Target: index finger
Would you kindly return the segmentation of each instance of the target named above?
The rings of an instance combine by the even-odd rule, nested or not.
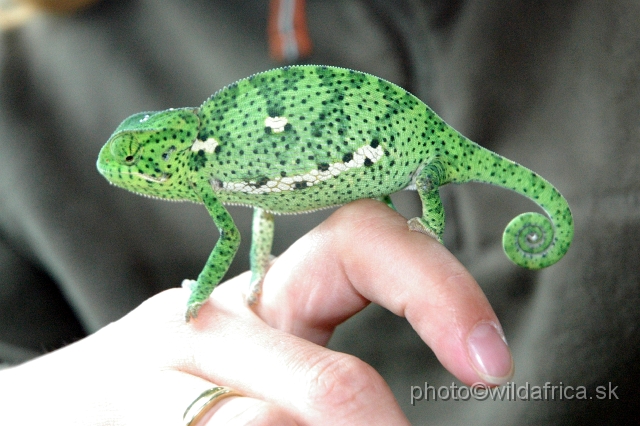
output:
[[[370,300],[407,319],[426,344],[430,346],[444,367],[466,384],[480,381],[492,385],[504,384],[513,374],[513,361],[497,317],[479,286],[462,264],[442,245],[432,238],[409,230],[405,219],[381,203],[373,200],[359,200],[341,208],[322,224],[295,243],[275,261],[265,278],[261,300],[256,307],[256,313],[271,326],[324,345],[336,326],[365,307]]]

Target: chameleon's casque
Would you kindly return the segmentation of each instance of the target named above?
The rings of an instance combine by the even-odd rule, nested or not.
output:
[[[535,201],[550,218],[538,213],[525,213],[512,220],[505,229],[503,243],[506,254],[516,264],[533,269],[543,268],[556,262],[566,253],[573,238],[573,220],[567,202],[553,186],[537,174],[470,141],[448,125],[420,100],[403,89],[378,77],[347,69],[323,66],[293,66],[260,73],[232,84],[212,96],[200,108],[186,108],[135,114],[120,125],[100,152],[97,168],[111,183],[137,193],[159,198],[200,202],[206,206],[220,232],[220,237],[202,272],[193,284],[186,319],[194,317],[227,270],[239,246],[239,232],[223,203],[248,205],[255,208],[251,260],[253,274],[250,300],[255,300],[268,264],[273,236],[273,213],[298,213],[346,203],[360,198],[377,198],[391,204],[388,194],[408,188],[417,190],[423,205],[422,217],[409,220],[410,228],[440,238],[444,229],[444,214],[437,188],[445,184],[478,181],[511,189]]]

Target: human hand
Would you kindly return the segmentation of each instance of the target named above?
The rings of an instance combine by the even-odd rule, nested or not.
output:
[[[409,231],[404,219],[381,203],[363,199],[339,209],[329,219],[295,243],[274,262],[265,279],[261,299],[253,309],[246,306],[242,293],[250,279],[245,273],[217,287],[195,321],[186,324],[183,317],[188,291],[173,289],[152,297],[125,317],[81,341],[16,368],[0,372],[0,405],[0,424],[27,423],[101,424],[118,425],[140,424],[169,425],[180,424],[182,414],[191,401],[204,390],[216,386],[229,386],[245,396],[224,398],[213,407],[199,424],[322,425],[409,424],[385,382],[371,367],[356,358],[324,348],[335,327],[373,301],[406,318],[447,369],[468,385],[479,381],[494,385],[508,381],[513,370],[510,352],[502,340],[499,323],[479,286],[459,262],[439,243],[424,235]]]

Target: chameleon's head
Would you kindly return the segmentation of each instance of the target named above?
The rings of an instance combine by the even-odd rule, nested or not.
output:
[[[131,116],[121,123],[101,150],[97,163],[98,171],[115,185],[140,194],[154,197],[177,200],[197,200],[188,182],[188,153],[198,133],[199,119],[192,107],[155,112],[140,113]]]

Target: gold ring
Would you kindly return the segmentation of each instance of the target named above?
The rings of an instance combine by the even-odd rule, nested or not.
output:
[[[184,425],[187,426],[195,425],[217,402],[224,398],[232,396],[242,396],[240,393],[228,387],[222,386],[219,386],[212,388],[205,391],[196,398],[187,408],[183,416]]]

